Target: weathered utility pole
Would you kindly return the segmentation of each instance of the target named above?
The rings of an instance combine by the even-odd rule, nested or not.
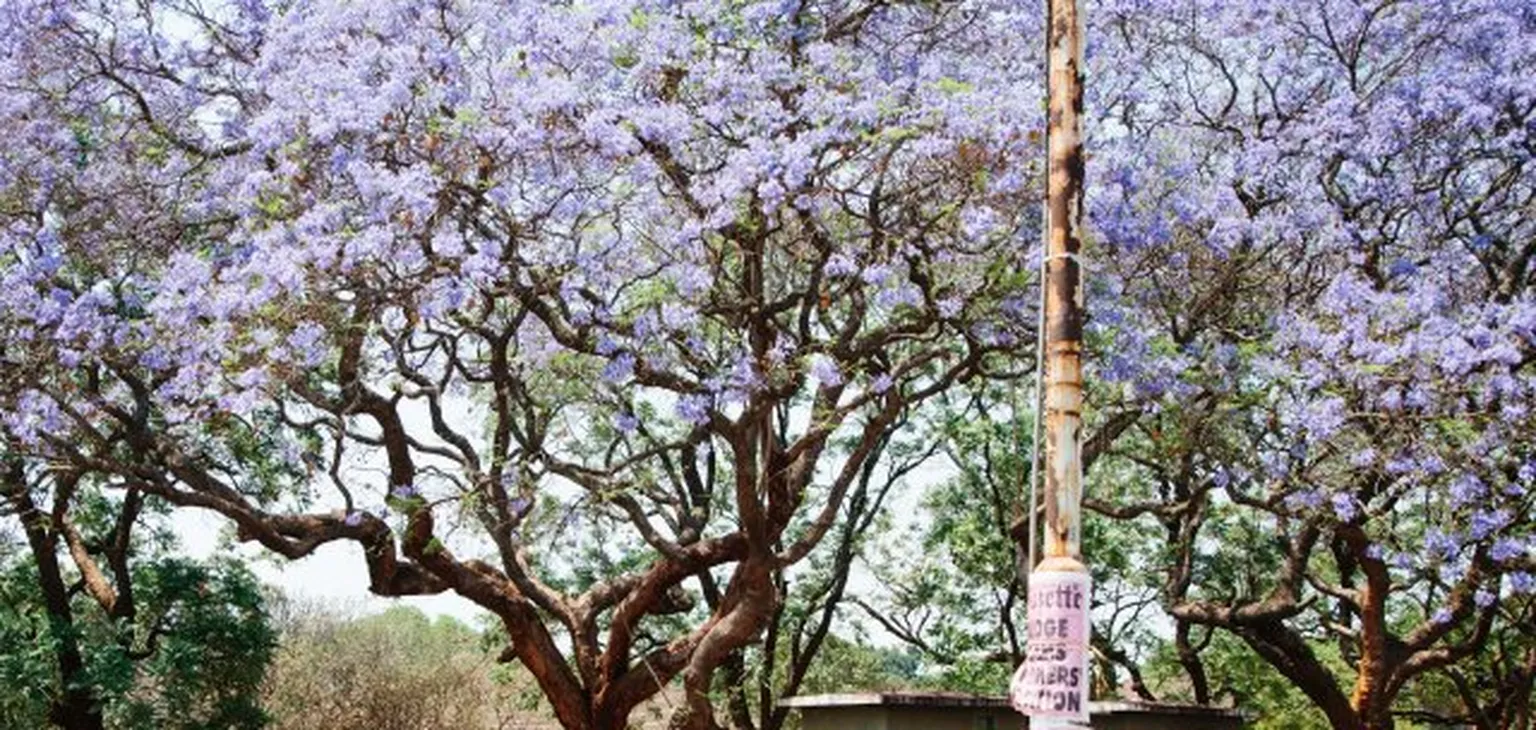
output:
[[[1044,388],[1044,492],[1043,559],[1032,567],[1029,581],[1028,638],[1025,661],[1014,677],[1010,693],[1015,707],[1032,717],[1035,728],[1085,723],[1088,718],[1088,650],[1091,583],[1081,553],[1082,448],[1084,290],[1081,259],[1084,207],[1083,94],[1082,72],[1083,38],[1080,0],[1046,0],[1048,98],[1045,257],[1042,263]]]
[[[1046,360],[1045,429],[1045,561],[1037,569],[1068,559],[1081,570],[1081,531],[1082,465],[1081,458],[1083,385],[1082,350],[1084,307],[1081,260],[1084,184],[1082,125],[1081,24],[1077,0],[1047,0],[1050,11],[1047,219],[1047,259],[1045,263],[1045,350]]]

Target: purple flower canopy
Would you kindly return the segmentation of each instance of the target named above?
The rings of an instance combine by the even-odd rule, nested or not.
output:
[[[459,0],[428,11],[414,0],[220,4],[218,22],[161,4],[177,37],[133,3],[0,2],[0,392],[0,438],[32,459],[68,461],[113,481],[148,463],[164,469],[163,497],[282,527],[258,534],[278,550],[300,552],[281,512],[297,504],[352,505],[352,495],[427,503],[399,543],[445,572],[450,558],[414,543],[450,501],[489,536],[516,529],[529,550],[552,482],[590,496],[580,509],[625,516],[636,533],[584,548],[662,553],[739,528],[806,537],[784,551],[802,560],[839,513],[837,480],[859,473],[856,448],[933,399],[994,376],[1029,373],[1036,338],[1041,92],[1038,9],[1009,0],[914,3],[777,2]],[[1357,560],[1379,562],[1394,586],[1437,584],[1429,623],[1455,623],[1531,587],[1531,485],[1536,479],[1536,223],[1529,206],[1536,189],[1536,20],[1529,3],[1500,0],[1407,0],[1369,9],[1350,1],[1099,0],[1089,14],[1086,302],[1091,427],[1113,422],[1102,464],[1151,498],[1178,505],[1145,475],[1175,458],[1218,515],[1287,547],[1344,544]],[[773,509],[693,493],[750,452],[728,442],[758,418],[779,412],[804,485],[759,496]],[[342,497],[310,453],[388,466]],[[1203,532],[1197,550],[1232,549]]]

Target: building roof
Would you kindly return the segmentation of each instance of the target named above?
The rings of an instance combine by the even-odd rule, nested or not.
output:
[[[866,706],[956,707],[990,707],[1009,708],[1006,698],[947,692],[879,692],[868,693],[825,694],[784,698],[779,704],[786,707],[806,709],[811,708]]]
[[[862,693],[828,694],[791,697],[779,701],[781,706],[803,710],[845,707],[865,707],[874,706],[928,708],[983,708],[1012,709],[1005,697],[943,692],[875,692]],[[1236,709],[1181,704],[1134,701],[1089,702],[1090,715],[1141,714],[1212,716],[1240,716]]]

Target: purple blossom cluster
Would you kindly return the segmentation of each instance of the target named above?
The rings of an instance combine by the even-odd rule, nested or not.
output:
[[[1087,273],[1089,382],[1106,412],[1136,412],[1138,461],[1165,469],[1143,492],[1176,512],[1188,497],[1167,490],[1185,464],[1224,509],[1251,517],[1291,550],[1314,528],[1348,555],[1345,567],[1376,560],[1389,572],[1393,597],[1428,603],[1422,615],[1447,631],[1497,609],[1501,596],[1531,593],[1536,377],[1536,269],[1524,246],[1536,233],[1527,205],[1535,191],[1536,89],[1525,70],[1536,66],[1536,27],[1529,9],[1491,0],[1393,3],[1317,3],[1112,0],[1096,3],[1089,17],[1089,148],[1087,216],[1097,249]],[[1186,516],[1197,561],[1227,559],[1223,520],[1193,511]],[[1350,39],[1350,54],[1330,52],[1327,39]],[[1335,579],[1306,562],[1318,586]]]
[[[509,459],[595,495],[583,509],[674,468],[673,451],[710,464],[739,419],[804,408],[818,417],[783,437],[824,439],[885,409],[990,373],[1027,372],[1037,329],[1040,17],[1016,2],[882,3],[844,17],[848,3],[466,0],[428,8],[417,1],[230,3],[216,24],[176,4],[13,0],[0,6],[0,242],[0,438],[9,449],[96,466],[119,445],[161,440],[139,457],[233,464],[246,457],[235,437],[256,434],[275,452],[310,453],[313,437],[377,457],[392,447],[452,475],[471,501],[500,488],[514,520],[535,515],[531,493],[483,477]],[[1470,585],[1473,607],[1424,611],[1443,624],[1533,588],[1531,486],[1536,480],[1536,219],[1530,215],[1536,133],[1536,26],[1527,4],[1502,0],[1405,0],[1368,15],[1351,1],[1099,0],[1089,18],[1089,249],[1084,258],[1092,414],[1129,414],[1125,443],[1158,451],[1275,530],[1326,529],[1405,585]],[[389,500],[421,502],[418,484],[394,453]],[[308,501],[323,470],[303,461],[288,488]],[[427,429],[402,435],[382,414],[409,407]],[[1355,38],[1350,54],[1326,46],[1326,37]],[[460,405],[489,424],[454,423]]]

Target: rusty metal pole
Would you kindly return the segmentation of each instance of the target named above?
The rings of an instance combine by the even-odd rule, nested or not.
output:
[[[1009,693],[1015,707],[1031,717],[1033,728],[1087,726],[1088,710],[1091,581],[1081,553],[1082,448],[1084,291],[1081,259],[1084,211],[1083,82],[1083,29],[1080,0],[1047,0],[1047,87],[1048,95],[1045,251],[1043,263],[1042,346],[1044,361],[1044,491],[1043,559],[1031,569],[1028,592],[1028,638],[1025,660],[1013,678]]]
[[[1046,381],[1045,404],[1045,519],[1043,568],[1067,560],[1081,568],[1082,430],[1083,383],[1082,344],[1085,306],[1080,255],[1082,244],[1084,182],[1082,53],[1083,45],[1079,0],[1048,0],[1048,143],[1045,287],[1045,355]]]

